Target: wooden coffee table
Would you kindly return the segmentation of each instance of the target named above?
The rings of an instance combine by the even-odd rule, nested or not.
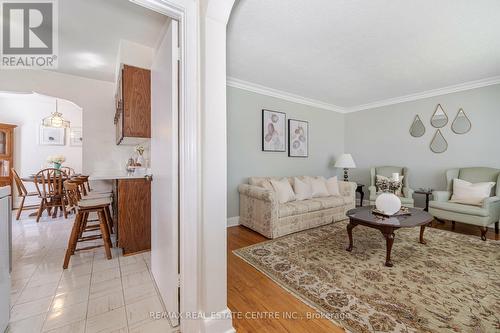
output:
[[[373,206],[367,206],[349,210],[346,215],[351,220],[347,226],[347,231],[349,239],[349,245],[346,250],[351,252],[353,248],[353,240],[352,231],[357,225],[361,225],[380,230],[386,240],[386,259],[385,266],[392,267],[391,253],[395,235],[394,231],[400,228],[408,228],[420,226],[420,238],[419,240],[421,244],[426,244],[423,236],[424,234],[425,227],[433,221],[432,215],[422,210],[413,208],[409,208],[410,215],[394,217],[383,217],[372,213]]]

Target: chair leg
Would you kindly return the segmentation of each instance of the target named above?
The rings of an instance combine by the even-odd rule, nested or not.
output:
[[[46,203],[45,199],[42,199],[40,203],[39,209],[37,214],[36,221],[38,223],[42,214],[45,209],[45,201]]]
[[[16,219],[17,220],[21,219],[20,218],[21,213],[23,209],[25,200],[25,196],[22,196],[21,202],[17,212]]]
[[[500,221],[498,222],[496,222],[495,225],[495,233],[498,234],[499,234],[499,227]]]
[[[64,218],[67,219],[68,215],[68,213],[66,209],[66,205],[64,199],[61,199],[61,207],[63,214]]]
[[[113,232],[113,221],[109,207],[108,205],[105,209],[105,213],[106,219],[108,223],[108,228],[111,235]]]
[[[488,230],[488,227],[480,227],[481,233],[481,239],[484,241],[486,241],[486,234]]]
[[[68,243],[68,247],[66,251],[63,267],[64,270],[68,267],[71,255],[73,255],[75,251],[77,243],[79,230],[81,225],[82,217],[83,217],[81,213],[78,213],[75,219],[70,237]]]
[[[110,247],[111,242],[107,225],[105,214],[101,209],[98,213],[100,224],[100,228],[104,244],[104,246],[106,254],[108,260],[113,258],[112,257]]]

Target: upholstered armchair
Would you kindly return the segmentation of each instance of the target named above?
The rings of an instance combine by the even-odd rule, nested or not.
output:
[[[433,200],[429,202],[429,212],[437,219],[453,221],[474,225],[480,227],[482,240],[486,240],[486,234],[489,225],[495,223],[495,232],[499,234],[500,204],[500,186],[498,186],[500,179],[500,169],[481,167],[468,167],[470,168],[452,169],[446,171],[446,175],[447,187],[446,191],[433,191]],[[468,205],[459,203],[449,202],[453,194],[453,179],[457,178],[473,183],[486,182],[495,182],[496,186],[492,190],[490,197],[484,200],[481,206]]]
[[[371,168],[371,183],[369,187],[370,197],[369,195],[370,204],[374,206],[376,198],[381,192],[377,192],[376,183],[376,175],[379,175],[391,178],[393,173],[397,173],[401,176],[403,176],[402,182],[403,184],[402,192],[403,196],[400,197],[402,205],[408,207],[414,207],[413,190],[409,187],[408,176],[408,170],[406,167],[388,166],[384,166],[378,167]]]

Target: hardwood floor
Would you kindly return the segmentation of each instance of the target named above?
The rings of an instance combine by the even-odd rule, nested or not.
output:
[[[325,318],[308,318],[307,314],[316,314],[315,310],[308,306],[279,286],[263,274],[233,254],[233,250],[268,240],[259,234],[243,226],[235,226],[227,229],[228,290],[228,305],[233,314],[233,325],[238,333],[271,332],[313,332],[317,333],[326,332],[344,332],[344,330]],[[454,232],[473,235],[480,237],[479,227],[456,223],[454,227]],[[434,228],[452,231],[453,227],[451,222],[440,223],[434,222]],[[500,235],[494,233],[494,228],[489,228],[487,238],[491,240],[500,240]],[[259,315],[268,317],[254,318]]]

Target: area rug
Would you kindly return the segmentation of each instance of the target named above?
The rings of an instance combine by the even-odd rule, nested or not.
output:
[[[392,252],[393,268],[385,267],[385,240],[379,231],[358,225],[353,231],[354,248],[351,254],[345,250],[348,243],[346,231],[347,220],[236,250],[235,254],[250,264],[327,318],[351,332],[498,332],[500,328],[500,241],[481,241],[479,237],[469,236],[431,228],[427,228],[425,234],[427,245],[418,244],[419,228],[397,229]]]

